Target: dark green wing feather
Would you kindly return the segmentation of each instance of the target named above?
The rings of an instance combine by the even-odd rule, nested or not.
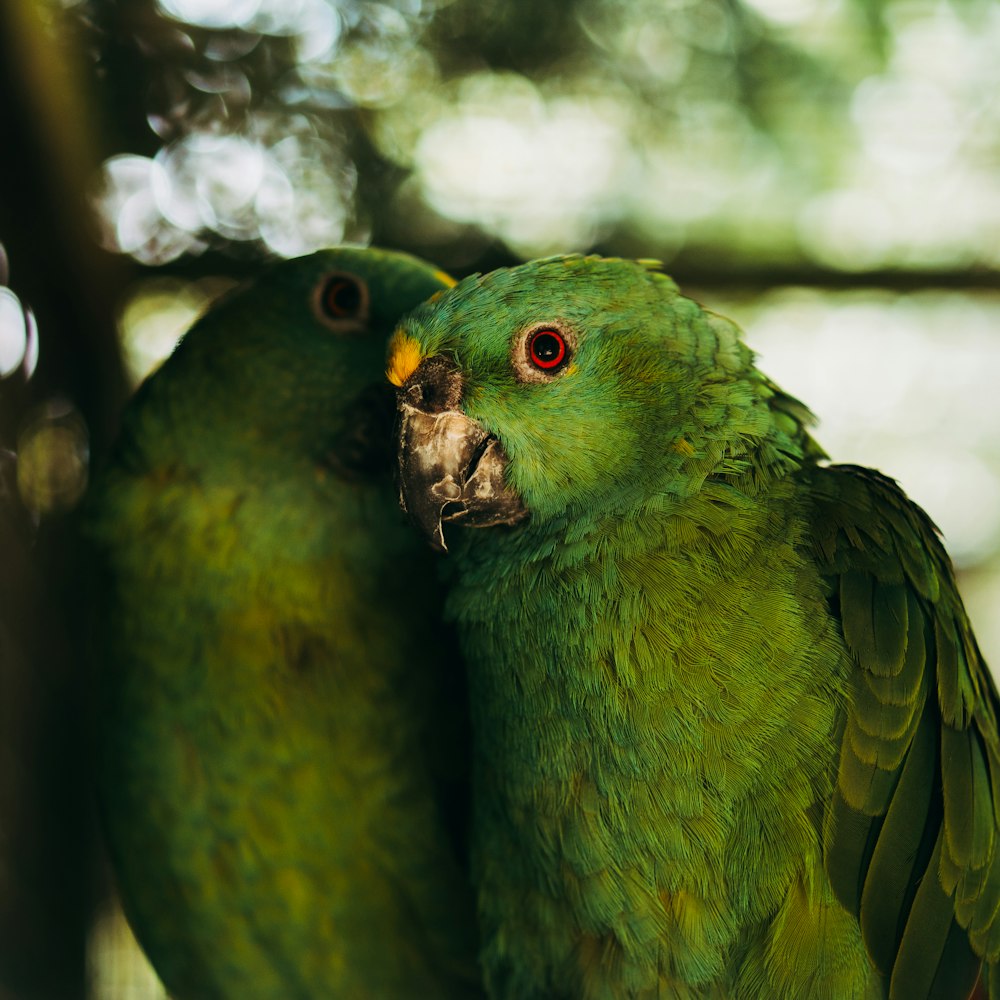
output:
[[[863,936],[873,960],[886,977],[892,1000],[966,997],[974,987],[983,958],[992,966],[1000,960],[1000,753],[997,728],[998,698],[957,591],[952,567],[930,519],[888,478],[853,465],[810,469],[815,557],[830,583],[830,604],[841,621],[844,640],[857,666],[842,735],[837,781],[824,832],[827,869],[839,899],[859,917]]]

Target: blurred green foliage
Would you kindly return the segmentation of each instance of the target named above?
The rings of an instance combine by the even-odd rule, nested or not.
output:
[[[313,0],[82,0],[69,13],[94,58],[106,150],[133,157],[106,163],[103,186],[107,243],[153,265],[216,249],[235,256],[297,252],[338,238],[379,240],[438,255],[446,265],[470,268],[561,249],[641,250],[676,261],[678,271],[747,271],[764,279],[768,267],[810,275],[908,268],[941,271],[996,266],[998,112],[984,96],[996,87],[1000,19],[992,0],[944,2],[833,0],[576,0],[562,4]]]

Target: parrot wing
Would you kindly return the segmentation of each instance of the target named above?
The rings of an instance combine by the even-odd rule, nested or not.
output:
[[[857,668],[841,741],[838,775],[824,831],[826,867],[836,894],[847,908],[858,915],[866,948],[889,982],[889,998],[966,997],[973,990],[983,958],[991,965],[1000,958],[1000,743],[997,729],[998,697],[958,593],[952,568],[932,522],[891,480],[872,470],[844,465],[813,470],[815,556],[830,585],[830,600]]]

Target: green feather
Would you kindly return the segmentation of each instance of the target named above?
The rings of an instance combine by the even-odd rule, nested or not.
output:
[[[825,845],[825,867],[834,892],[845,908],[852,913],[856,913],[859,907],[866,874],[879,833],[881,819],[864,813],[848,805],[840,791],[834,790],[829,807],[824,834]]]
[[[898,762],[891,771],[879,766],[878,753],[872,752],[870,760],[863,759],[855,748],[855,742],[850,732],[846,732],[841,749],[840,764],[837,779],[838,787],[852,808],[870,815],[882,815],[898,781]],[[915,714],[912,722],[914,730],[919,719]],[[901,761],[901,755],[897,753],[892,758]],[[890,745],[887,749],[887,755],[893,752]]]
[[[909,747],[913,732],[918,722],[918,716],[915,710],[906,721],[906,728],[890,740],[866,733],[853,718],[848,721],[844,740],[850,745],[852,753],[863,767],[870,769],[872,775],[876,777],[876,771],[882,771],[891,774],[898,770]],[[880,803],[886,799],[879,799],[877,789],[867,792],[865,800],[869,802],[868,811],[874,809],[881,811]],[[886,797],[892,792],[893,781],[887,777],[879,783],[879,789],[884,790]]]
[[[919,863],[919,851],[931,803],[934,781],[935,749],[933,723],[930,713],[925,711],[906,759],[897,789],[881,827],[864,883],[860,906],[860,921],[865,942],[873,959],[884,974],[890,973],[895,960],[906,917],[906,901],[915,882],[914,866]]]
[[[911,591],[907,591],[908,610],[907,615],[908,624],[905,641],[905,655],[902,668],[898,673],[885,677],[866,670],[863,675],[865,685],[880,702],[890,705],[911,705],[920,696],[922,683],[925,678],[925,661],[926,651],[925,640],[926,620],[915,594]]]
[[[975,870],[984,867],[993,855],[997,834],[994,824],[994,808],[987,756],[982,740],[978,733],[972,731],[969,735],[970,750],[972,755],[973,779],[972,797],[973,801],[973,834],[970,867]],[[995,756],[993,760],[994,767],[998,763]]]
[[[969,997],[979,977],[982,960],[970,947],[968,937],[962,928],[953,920],[946,940],[934,979],[928,993],[928,1000],[952,1000]]]
[[[869,668],[876,674],[883,677],[898,675],[904,665],[907,629],[907,590],[902,584],[877,581],[873,589],[872,606],[873,628],[875,638],[876,656]]]
[[[966,898],[964,902],[960,899],[956,909],[956,915],[959,923],[968,928],[970,939],[977,952],[993,959],[997,957],[989,943],[1000,914],[1000,854],[995,854],[990,865],[984,868],[985,878],[981,883],[977,878],[975,886],[959,888],[960,897],[964,894]]]
[[[840,574],[840,604],[844,636],[849,646],[864,664],[878,662],[877,643],[873,623],[873,612],[875,581],[871,574],[852,570]],[[882,676],[894,676],[899,671],[889,670],[874,671]]]
[[[945,832],[944,852],[959,870],[971,866],[974,835],[974,817],[975,809],[972,746],[967,732],[957,731],[946,724],[942,726],[941,762],[942,782],[944,806]],[[956,878],[950,877],[944,881],[945,889],[950,893],[954,888]]]
[[[915,724],[914,717],[919,715],[919,706],[914,703],[897,705],[884,701],[876,696],[861,676],[855,686],[856,695],[854,699],[849,732],[853,735],[857,730],[858,742],[854,744],[860,750],[859,744],[865,736],[872,745],[883,743],[887,745],[903,741],[907,746]]]
[[[938,618],[936,631],[938,695],[944,720],[947,725],[961,728],[966,723],[962,720],[963,708],[962,694],[960,686],[960,673],[964,665],[953,621],[949,618]]]
[[[890,983],[889,1000],[908,1000],[928,996],[954,922],[951,902],[936,876],[939,867],[943,841],[943,831],[938,836],[929,862],[916,894],[904,929]]]

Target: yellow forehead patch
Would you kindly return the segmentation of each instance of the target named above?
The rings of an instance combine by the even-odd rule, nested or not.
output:
[[[452,288],[457,284],[457,280],[442,270],[435,270],[433,277],[448,288]]]
[[[415,339],[405,334],[401,330],[397,330],[390,339],[388,351],[388,365],[386,373],[388,380],[399,388],[419,365],[422,358],[421,346]]]

